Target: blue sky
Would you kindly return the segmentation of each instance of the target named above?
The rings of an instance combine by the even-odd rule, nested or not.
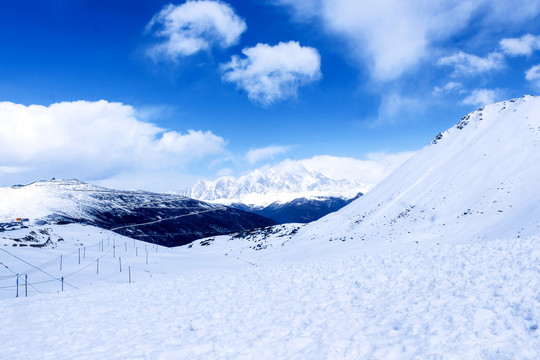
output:
[[[202,176],[212,178],[222,174],[240,175],[251,169],[289,159],[299,160],[321,155],[349,158],[353,161],[396,159],[392,155],[421,149],[439,132],[455,124],[461,116],[487,103],[539,92],[540,84],[540,0],[498,1],[327,0],[205,1],[178,2],[134,0],[130,1],[43,0],[0,3],[0,102],[4,102],[0,110],[0,186],[53,177],[73,177],[119,187],[136,187],[157,190],[174,190],[189,185]]]

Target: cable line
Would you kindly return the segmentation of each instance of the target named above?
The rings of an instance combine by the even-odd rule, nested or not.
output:
[[[40,271],[54,279],[55,279],[58,281],[62,281],[62,280],[56,277],[37,267],[31,264],[17,256],[12,254],[5,250],[1,248],[0,247],[0,251],[3,251],[12,256],[23,262],[28,265]],[[70,286],[76,289],[78,289],[77,287],[70,284],[64,281],[63,281],[65,284]]]
[[[221,210],[225,210],[225,208],[218,208],[216,209],[212,209],[194,213],[190,213],[172,217],[157,220],[143,223],[122,226],[110,229],[112,231],[127,228],[149,225],[165,221],[179,218],[184,217],[195,215],[203,213],[216,211]]]

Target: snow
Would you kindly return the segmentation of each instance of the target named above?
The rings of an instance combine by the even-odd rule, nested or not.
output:
[[[83,225],[47,226],[47,235],[40,232],[44,226],[0,232],[0,314],[0,354],[6,359],[437,359],[540,359],[540,196],[537,184],[540,174],[540,97],[527,97],[491,105],[470,114],[403,165],[370,192],[339,211],[307,225],[289,224],[233,235],[203,239],[181,248],[164,248],[146,244],[150,257],[148,264],[136,251],[146,245],[101,229]],[[15,298],[13,273],[28,274],[36,286],[27,297]],[[31,231],[51,238],[53,244],[45,248],[21,247],[19,240]],[[132,271],[132,283],[119,268],[118,255]],[[86,261],[79,265],[77,256],[79,249],[86,249]],[[99,256],[103,271],[96,275],[95,262]],[[62,277],[68,282],[62,292],[58,280]],[[65,261],[62,269],[58,268],[60,253]],[[47,275],[31,265],[45,269]]]
[[[171,194],[162,194],[143,191],[124,191],[105,188],[84,183],[77,180],[40,181],[27,185],[0,188],[0,230],[12,227],[12,223],[18,218],[30,219],[27,223],[36,225],[75,222],[80,222],[106,228],[128,236],[170,246],[183,245],[201,237],[238,231],[275,224],[275,221],[239,210]]]
[[[424,148],[365,195],[343,208],[301,229],[296,237],[296,241],[299,245],[311,240],[328,243],[328,239],[353,239],[356,247],[374,246],[385,247],[415,247],[417,242],[432,246],[436,243],[470,241],[475,239],[513,238],[540,234],[540,189],[538,185],[540,174],[540,97],[525,96],[521,98],[486,106],[468,115],[454,127],[442,133],[442,138]]]
[[[47,181],[37,181],[27,185],[18,185],[10,187],[0,187],[0,222],[12,221],[20,217],[28,218],[33,222],[44,219],[53,214],[66,214],[72,218],[89,218],[87,207],[95,207],[127,207],[119,195],[137,196],[149,202],[153,200],[152,195],[157,195],[149,192],[113,190],[72,179],[53,180]],[[102,199],[94,198],[90,195],[101,194],[117,194],[119,198],[107,202]]]
[[[343,179],[339,180],[331,179],[316,171],[307,170],[300,162],[292,162],[276,168],[259,169],[238,178],[231,176],[221,177],[213,181],[207,180],[201,180],[190,189],[186,191],[184,195],[200,200],[227,205],[238,203],[259,207],[263,207],[275,202],[286,203],[298,198],[341,197],[347,199],[353,198],[360,192],[364,193],[369,190],[371,186],[357,182]]]
[[[538,359],[540,346],[540,250],[538,237],[510,240],[480,241],[466,245],[442,245],[434,248],[359,255],[343,258],[330,255],[324,260],[299,259],[295,262],[249,263],[208,252],[209,247],[161,249],[154,255],[153,274],[132,283],[109,280],[86,287],[24,298],[0,300],[2,318],[0,352],[5,359],[180,359],[253,359],[306,359],[402,359],[407,358],[474,359]],[[193,266],[199,259],[208,263],[211,258],[215,267],[199,266],[195,272]],[[180,261],[187,253],[191,254],[189,265]],[[171,267],[168,260],[177,256],[177,267]]]

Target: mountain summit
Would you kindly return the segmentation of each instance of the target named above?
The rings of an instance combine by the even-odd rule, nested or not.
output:
[[[272,168],[260,169],[238,178],[227,176],[221,177],[214,181],[204,180],[199,181],[192,189],[186,191],[184,195],[200,200],[221,204],[225,204],[239,209],[252,212],[269,218],[280,223],[304,223],[316,220],[327,214],[340,209],[365,191],[370,188],[368,185],[344,179],[338,180],[330,178],[317,171],[309,170],[299,162],[293,161],[286,161]]]
[[[225,204],[239,203],[261,207],[277,202],[284,203],[300,198],[327,197],[338,197],[347,199],[352,198],[360,192],[366,192],[367,185],[353,182],[345,179],[339,180],[332,179],[318,172],[308,170],[299,162],[290,161],[277,167],[257,170],[238,178],[227,176],[221,177],[214,181],[202,180],[184,194],[195,199]]]

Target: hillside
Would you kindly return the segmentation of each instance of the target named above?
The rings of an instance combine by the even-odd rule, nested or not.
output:
[[[524,96],[523,98],[506,101],[483,107],[465,116],[453,127],[437,136],[434,141],[405,163],[367,194],[335,213],[329,215],[299,231],[296,241],[301,242],[309,239],[350,241],[360,246],[371,244],[378,247],[408,246],[419,243],[433,244],[480,239],[513,238],[540,234],[540,189],[537,184],[540,176],[540,97]]]
[[[70,223],[74,222],[92,225],[134,238],[162,245],[173,246],[186,244],[196,239],[214,235],[231,233],[275,224],[272,220],[253,214],[221,205],[211,204],[177,195],[135,191],[121,191],[104,188],[74,180],[54,180],[34,182],[28,185],[0,188],[0,222],[10,222],[18,218],[27,218],[35,225]]]

